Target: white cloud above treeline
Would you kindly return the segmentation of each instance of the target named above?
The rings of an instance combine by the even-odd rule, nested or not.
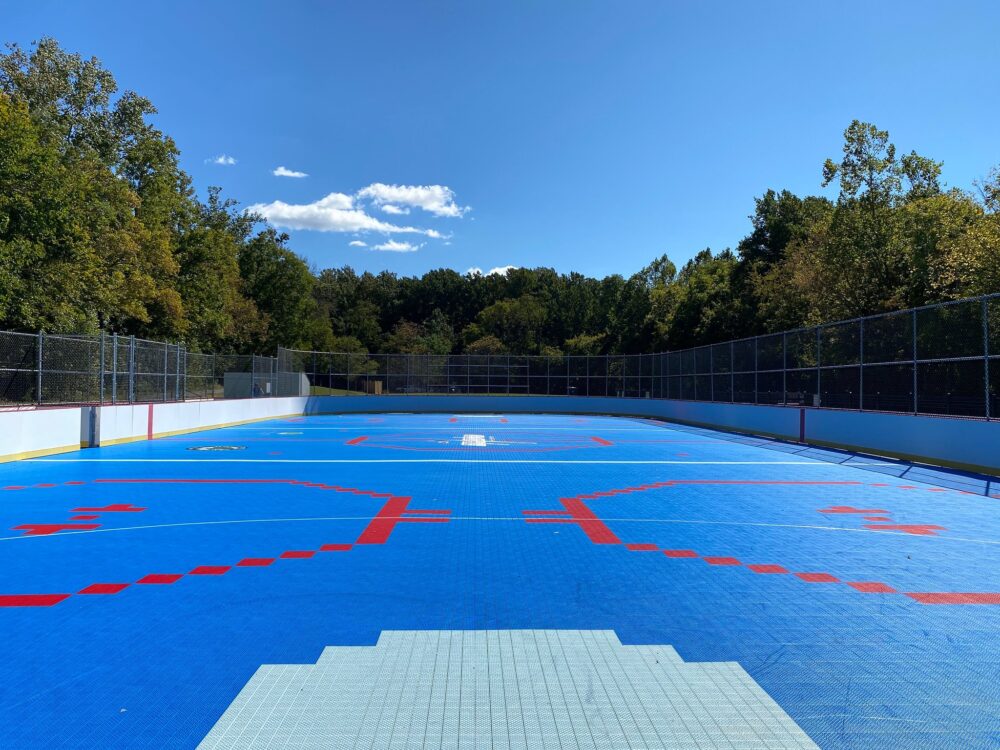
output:
[[[237,160],[233,157],[223,153],[210,159],[206,159],[206,163],[222,166],[231,166],[236,164]]]
[[[470,267],[466,272],[467,275],[485,275],[483,276],[497,275],[506,276],[509,271],[518,268],[518,266],[511,265],[495,267],[484,273],[480,267]]]
[[[368,246],[366,242],[359,240],[352,240],[349,244],[349,246],[354,247],[366,247]]]
[[[471,209],[457,205],[453,190],[443,185],[418,186],[392,185],[374,183],[353,194],[334,192],[310,203],[288,203],[280,200],[248,206],[247,211],[259,214],[276,227],[298,230],[355,233],[375,232],[387,235],[400,234],[415,234],[434,239],[447,239],[446,235],[433,228],[391,222],[373,216],[369,210],[374,207],[389,215],[408,215],[415,207],[436,217],[459,218]],[[422,245],[390,240],[379,245],[373,245],[372,249],[400,252],[410,252],[419,249]],[[289,173],[281,176],[305,176],[305,172],[297,174],[280,166],[274,173],[283,170]],[[368,246],[355,244],[358,240],[348,243],[353,246]]]
[[[304,172],[289,169],[283,166],[279,166],[273,170],[272,174],[278,177],[301,178],[308,177],[308,174]]]

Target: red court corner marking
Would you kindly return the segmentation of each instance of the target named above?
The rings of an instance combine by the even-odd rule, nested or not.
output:
[[[923,604],[944,604],[948,605],[961,604],[1000,604],[1000,593],[969,593],[935,592],[926,592],[924,593],[906,593],[907,596]]]

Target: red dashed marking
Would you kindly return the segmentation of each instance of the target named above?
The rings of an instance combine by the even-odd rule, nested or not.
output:
[[[350,551],[354,545],[350,544],[325,544],[320,547],[320,551]]]
[[[21,490],[25,489],[25,486],[6,486],[2,489],[7,490]]]
[[[850,506],[831,506],[831,507],[819,509],[818,512],[825,514],[857,514],[878,515],[890,513],[883,509],[867,509],[857,508]]]
[[[705,562],[711,565],[728,566],[738,566],[742,564],[737,558],[731,557],[719,556],[717,557],[704,557]]]
[[[827,573],[795,573],[795,576],[806,582],[815,583],[838,583],[839,579]]]
[[[753,564],[745,566],[755,573],[762,574],[787,574],[789,571],[781,565],[771,564]]]
[[[894,594],[898,592],[893,588],[881,582],[847,582],[847,585],[856,590],[863,593]]]
[[[55,484],[49,483],[42,483],[34,485],[37,488],[48,488],[56,486]]]
[[[70,594],[25,594],[21,595],[0,595],[0,607],[49,607],[69,598]]]
[[[938,531],[944,531],[948,529],[939,525],[929,524],[865,524],[864,528],[873,530],[900,531],[907,534],[936,536]]]
[[[878,522],[890,522],[893,520],[889,517],[883,516],[865,516],[863,520]]]
[[[236,564],[237,566],[244,567],[262,567],[271,565],[275,560],[275,558],[245,558]]]
[[[81,515],[76,515],[71,517],[70,520],[91,520],[98,519],[100,515],[92,514],[85,514]]]
[[[346,441],[345,445],[357,445],[367,440],[369,436],[363,435]]]
[[[610,446],[614,444],[612,442],[603,438],[595,436],[591,436],[591,440],[600,445],[605,446]]]
[[[670,558],[697,558],[698,556],[696,552],[692,550],[671,549],[662,550],[664,555]]]
[[[91,530],[99,528],[101,524],[23,524],[18,526],[12,527],[12,530],[25,530],[24,536],[33,536],[48,535],[67,530]]]
[[[228,572],[231,568],[231,566],[211,565],[197,566],[188,573],[190,575],[222,575]]]
[[[149,574],[135,582],[138,584],[171,584],[182,578],[183,574]]]
[[[1000,593],[961,593],[931,592],[929,593],[906,593],[907,596],[923,604],[1000,604]]]
[[[127,583],[95,583],[77,592],[78,594],[87,595],[108,595],[118,593],[131,585]]]
[[[657,545],[648,543],[631,543],[625,545],[626,549],[633,551],[658,551],[659,549]]]
[[[71,509],[74,512],[95,512],[99,513],[104,512],[141,512],[146,510],[146,508],[133,505],[129,503],[127,504],[112,504],[101,507],[80,507]]]
[[[317,553],[312,550],[290,550],[283,553],[279,556],[283,559],[306,559],[311,558]]]

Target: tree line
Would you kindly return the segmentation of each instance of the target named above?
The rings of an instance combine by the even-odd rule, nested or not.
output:
[[[67,52],[50,38],[26,48],[11,44],[0,58],[0,329],[87,333],[100,330],[184,342],[194,349],[234,352],[269,352],[279,347],[352,352],[586,354],[664,351],[1000,290],[1000,169],[995,168],[968,189],[950,188],[941,181],[942,163],[912,151],[899,155],[886,130],[855,120],[845,131],[842,155],[823,163],[819,183],[839,187],[837,199],[768,189],[757,199],[748,234],[731,249],[704,249],[679,269],[664,254],[633,275],[595,278],[543,268],[509,270],[506,274],[463,274],[443,268],[415,277],[356,272],[348,267],[315,271],[289,247],[289,239],[211,187],[203,201],[181,167],[176,142],[149,122],[154,104],[133,91],[119,91],[113,75],[96,60]]]

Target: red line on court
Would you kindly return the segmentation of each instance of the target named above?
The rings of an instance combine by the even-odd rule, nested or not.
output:
[[[99,528],[101,524],[60,523],[56,524],[23,524],[13,527],[12,530],[25,530],[24,536],[37,536],[48,535],[67,530],[91,530]]]
[[[592,436],[590,439],[600,445],[609,446],[613,445],[612,442],[603,438],[595,436]]]
[[[0,595],[0,607],[46,607],[51,606],[69,598],[70,594],[23,594],[21,595]]]
[[[125,583],[97,583],[86,587],[76,593],[84,595],[106,595],[119,593],[131,584]]]
[[[1000,593],[975,593],[926,592],[922,593],[906,593],[907,596],[923,604],[947,604],[951,605],[958,604],[1000,604]]]
[[[367,440],[369,436],[363,435],[346,441],[345,445],[357,445]]]
[[[398,523],[447,523],[449,518],[422,518],[404,517],[403,513],[422,513],[422,510],[407,510],[411,497],[391,497],[384,504],[382,508],[369,523],[354,544],[375,545],[384,544],[389,538]],[[450,514],[450,510],[431,512]]]
[[[138,584],[147,584],[158,585],[171,584],[182,578],[184,574],[149,574],[135,582]]]

